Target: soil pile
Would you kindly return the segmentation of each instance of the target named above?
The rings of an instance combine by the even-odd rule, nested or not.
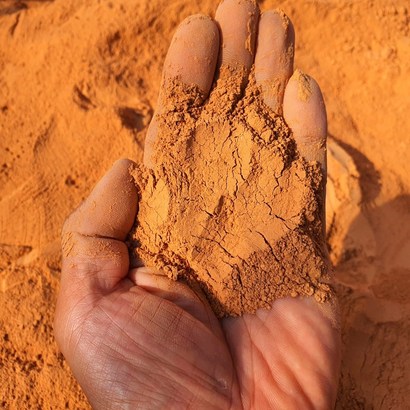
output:
[[[329,285],[323,283],[329,267],[325,262],[320,200],[323,184],[319,165],[306,163],[298,154],[293,138],[282,117],[276,115],[265,106],[252,74],[243,91],[243,73],[238,69],[223,67],[217,82],[204,106],[194,103],[203,99],[199,90],[182,84],[176,79],[165,90],[167,103],[158,119],[158,130],[154,158],[155,167],[152,172],[137,169],[134,174],[141,191],[138,215],[133,239],[137,243],[136,254],[147,266],[153,266],[167,273],[169,277],[190,282],[198,281],[218,316],[252,313],[262,307],[268,308],[273,300],[284,296],[313,295],[319,301],[327,301],[331,292]]]

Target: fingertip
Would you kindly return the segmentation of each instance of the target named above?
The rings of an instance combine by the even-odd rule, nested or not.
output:
[[[104,237],[123,241],[133,225],[137,208],[137,189],[131,172],[136,166],[135,162],[128,159],[120,159],[115,162],[111,168],[96,185],[86,200],[70,215],[65,224],[63,230],[65,232],[76,232],[85,236]]]
[[[206,95],[208,94],[212,84],[218,55],[219,45],[219,31],[215,22],[208,16],[201,14],[197,14],[188,17],[179,25],[171,43],[164,65],[164,81],[178,77],[184,84],[191,85],[196,85]]]
[[[295,35],[294,26],[288,15],[280,8],[273,9],[267,10],[262,13],[261,12],[260,21],[270,22],[270,24],[278,22],[281,24],[283,33],[291,37],[294,41]]]
[[[126,188],[128,192],[136,193],[136,188],[134,180],[132,176],[132,171],[136,168],[137,164],[133,161],[127,158],[120,158],[114,162],[109,172],[106,174],[107,178],[111,178],[116,179],[119,181],[124,181],[123,188]],[[126,180],[129,183],[125,183]]]
[[[295,40],[295,32],[293,24],[289,17],[280,9],[274,9],[272,10],[268,10],[262,13],[259,22],[259,28],[258,33],[261,34],[261,30],[267,33],[266,40],[271,41],[275,50],[280,53],[278,56],[280,60],[289,60],[293,63],[294,48]],[[282,55],[289,52],[289,47],[292,47],[290,55]],[[288,76],[290,77],[292,73]]]
[[[255,0],[224,0],[219,5],[216,12],[215,19],[219,25],[221,33],[221,42],[220,63],[223,65],[245,67],[248,71],[254,62],[257,27],[259,16],[259,8]]]
[[[273,10],[268,10],[262,13],[259,21],[258,32],[257,52],[255,64],[258,63],[261,70],[258,74],[263,79],[271,77],[269,70],[276,69],[280,69],[289,71],[289,66],[293,69],[288,74],[287,81],[291,76],[293,72],[294,45],[295,43],[295,32],[293,24],[287,15],[280,9]]]
[[[127,169],[128,171],[130,167],[134,167],[136,164],[135,162],[127,158],[120,158],[113,163],[112,168],[112,169],[116,168],[120,168],[123,170]]]
[[[308,161],[318,161],[321,165],[324,171],[326,168],[326,151],[327,121],[326,110],[324,100],[318,83],[311,77],[297,69],[290,79],[286,87],[284,96],[283,111],[285,120],[291,129],[301,155]]]

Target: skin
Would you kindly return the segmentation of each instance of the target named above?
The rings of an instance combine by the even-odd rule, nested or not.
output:
[[[96,186],[90,195],[68,219],[63,228],[63,262],[61,284],[54,323],[56,339],[74,374],[94,408],[177,409],[329,409],[335,405],[340,357],[340,338],[335,310],[332,306],[317,304],[312,298],[287,298],[275,301],[271,310],[260,310],[254,315],[217,320],[203,297],[181,283],[174,282],[149,268],[130,269],[128,252],[124,241],[134,221],[137,208],[137,192],[129,174],[130,160],[119,160]],[[225,0],[217,9],[215,21],[196,15],[182,23],[174,37],[164,67],[164,82],[177,75],[188,84],[196,83],[206,94],[210,89],[219,64],[240,64],[249,69],[255,63],[256,78],[262,88],[265,101],[275,112],[282,113],[293,132],[301,154],[308,160],[317,160],[326,170],[326,112],[319,86],[308,76],[301,84],[299,72],[293,73],[294,30],[289,20],[273,10],[259,16],[259,9],[249,0]],[[152,149],[156,136],[155,116],[148,132],[144,162],[152,167]],[[156,112],[161,113],[161,92]],[[284,59],[283,50],[291,50]]]

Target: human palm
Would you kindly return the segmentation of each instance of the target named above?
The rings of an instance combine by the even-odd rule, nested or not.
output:
[[[172,281],[162,274],[146,267],[130,269],[128,252],[125,241],[135,219],[138,194],[130,174],[131,161],[122,160],[117,162],[95,188],[88,199],[68,218],[63,230],[63,259],[62,280],[55,321],[56,338],[77,379],[94,408],[235,409],[280,409],[331,408],[335,400],[339,359],[339,338],[334,307],[329,304],[318,304],[311,298],[286,298],[274,301],[270,310],[259,310],[253,315],[218,320],[202,295],[182,283]],[[218,9],[216,17],[224,45],[219,53],[222,64],[237,64],[249,69],[255,63],[256,79],[261,86],[266,104],[284,116],[293,133],[299,149],[306,159],[319,161],[325,169],[326,116],[319,88],[312,79],[308,79],[311,95],[307,100],[299,98],[300,86],[293,73],[293,28],[285,17],[275,12],[264,13],[259,21],[256,58],[252,51],[260,13],[253,3],[236,0],[225,0]],[[207,94],[211,88],[220,45],[218,29],[212,20],[195,15],[180,26],[170,48],[164,70],[164,80],[177,76],[188,84],[195,84]],[[152,165],[153,143],[157,135],[155,117],[147,137],[145,160],[147,167]],[[162,112],[160,95],[158,112]]]

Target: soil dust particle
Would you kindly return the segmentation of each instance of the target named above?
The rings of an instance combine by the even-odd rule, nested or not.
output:
[[[253,313],[259,308],[269,308],[273,300],[287,296],[313,296],[322,303],[330,298],[332,291],[327,283],[328,267],[323,252],[324,248],[318,196],[322,178],[319,166],[308,164],[299,157],[293,138],[282,117],[276,115],[264,105],[252,72],[245,90],[243,88],[243,70],[223,67],[207,102],[201,106],[200,90],[184,85],[176,78],[166,86],[167,102],[159,121],[159,132],[154,149],[154,167],[151,171],[139,165],[132,173],[140,190],[140,203],[131,243],[138,244],[131,252],[146,265],[162,270],[171,278],[184,280],[192,284],[198,282],[218,317],[241,315],[246,312]]]
[[[247,23],[247,37],[245,43],[245,48],[249,53],[252,57],[254,54],[254,40],[255,32],[254,34],[255,21],[255,17],[256,19],[255,13],[249,13],[249,19]]]
[[[273,12],[279,15],[281,19],[282,23],[282,26],[285,32],[287,32],[289,28],[290,24],[290,22],[289,18],[282,9],[278,8],[278,9],[273,10]]]
[[[294,78],[295,78],[298,84],[298,97],[300,101],[307,102],[309,99],[312,93],[311,85],[311,81],[310,77],[298,69],[296,69],[294,74]]]

